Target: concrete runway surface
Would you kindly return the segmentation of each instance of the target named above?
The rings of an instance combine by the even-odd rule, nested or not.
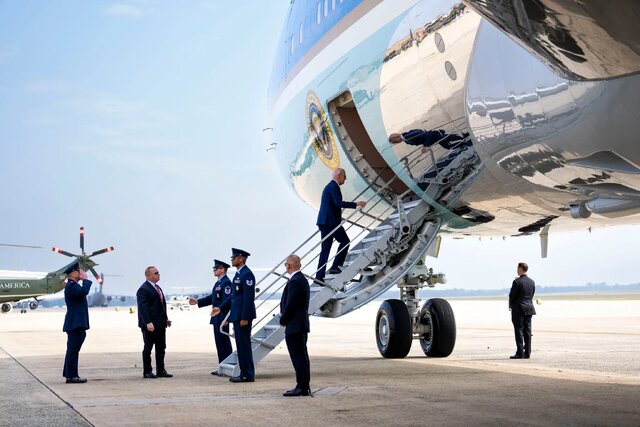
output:
[[[506,300],[450,300],[456,316],[458,335],[455,351],[446,359],[425,358],[417,341],[406,359],[387,360],[380,357],[375,344],[374,324],[378,301],[339,319],[312,318],[309,345],[314,397],[284,398],[281,393],[295,385],[294,375],[284,342],[256,367],[256,383],[234,384],[209,374],[218,365],[207,308],[169,312],[174,326],[168,330],[166,365],[174,379],[142,379],[141,359],[142,339],[135,314],[111,308],[90,310],[91,327],[80,355],[80,374],[90,380],[85,384],[65,384],[61,374],[67,336],[61,331],[65,309],[40,309],[22,315],[17,310],[0,317],[0,394],[0,425],[94,425],[98,426],[127,425],[303,426],[410,425],[640,425],[640,298],[624,300],[543,300],[533,321],[533,351],[531,360],[509,360],[515,348]]]

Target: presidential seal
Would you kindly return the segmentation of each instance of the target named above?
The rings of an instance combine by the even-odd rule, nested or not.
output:
[[[307,94],[306,105],[306,118],[307,126],[312,145],[318,156],[322,161],[326,165],[332,170],[340,166],[340,161],[335,140],[330,126],[328,122],[327,117],[317,96],[311,91]]]

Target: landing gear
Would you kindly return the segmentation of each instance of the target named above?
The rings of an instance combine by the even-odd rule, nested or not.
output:
[[[420,312],[420,321],[423,331],[419,338],[422,349],[426,356],[433,357],[446,357],[450,355],[455,345],[456,337],[456,327],[454,314],[450,305],[445,299],[435,298],[426,301]]]
[[[433,287],[438,283],[447,283],[444,274],[434,274],[432,270],[425,267],[421,261],[402,280],[398,285],[400,289],[400,299],[392,299],[384,301],[378,310],[376,321],[376,340],[380,354],[386,358],[404,358],[409,352],[414,338],[419,340],[424,354],[429,357],[446,357],[450,355],[455,347],[456,335],[456,326],[454,313],[450,305],[446,300],[439,298],[428,299],[420,309],[420,300],[417,294],[418,290],[423,287]]]
[[[411,318],[406,305],[403,301],[395,299],[391,299],[383,302],[378,310],[376,321],[376,339],[378,348],[381,355],[386,358],[405,358],[411,348],[412,338]]]

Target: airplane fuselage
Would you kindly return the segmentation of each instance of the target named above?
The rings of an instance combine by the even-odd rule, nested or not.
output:
[[[442,231],[455,234],[504,236],[532,234],[550,225],[553,230],[585,229],[591,226],[636,223],[640,209],[640,151],[636,142],[640,127],[640,78],[625,68],[619,75],[575,78],[585,68],[565,40],[561,53],[573,61],[565,74],[520,41],[497,28],[469,6],[455,1],[349,1],[329,0],[316,3],[293,1],[274,70],[270,92],[273,126],[272,138],[280,168],[296,193],[311,206],[318,209],[321,193],[334,167],[346,168],[349,178],[341,190],[348,201],[367,188],[382,168],[399,178],[394,191],[426,200],[443,220]],[[436,144],[423,154],[407,143],[391,144],[388,136],[416,129],[470,137],[467,145],[446,150]],[[430,168],[447,174],[448,185],[463,187],[453,203],[444,205],[426,189]],[[393,201],[388,197],[378,209]]]

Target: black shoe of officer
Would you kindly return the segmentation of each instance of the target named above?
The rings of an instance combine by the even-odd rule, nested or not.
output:
[[[173,375],[168,373],[166,370],[164,370],[156,375],[158,376],[156,377],[171,378],[173,377]]]
[[[148,379],[154,379],[158,377],[153,373],[153,372],[143,373],[143,378]]]
[[[338,267],[333,267],[327,272],[330,274],[339,274],[343,271]]]
[[[510,356],[510,359],[523,359],[523,356],[518,354],[514,354],[516,355]]]
[[[71,383],[75,384],[86,383],[87,381],[87,379],[83,377],[73,377],[71,378],[66,378],[66,383]]]
[[[302,391],[301,389],[296,387],[296,388],[289,390],[283,393],[284,398],[285,397],[294,397],[303,396]]]
[[[221,375],[217,372],[219,371],[213,371],[212,370],[211,375],[218,376],[219,376]]]
[[[254,378],[251,378],[239,376],[235,376],[230,378],[230,382],[236,383],[245,382],[253,382],[255,381]]]

